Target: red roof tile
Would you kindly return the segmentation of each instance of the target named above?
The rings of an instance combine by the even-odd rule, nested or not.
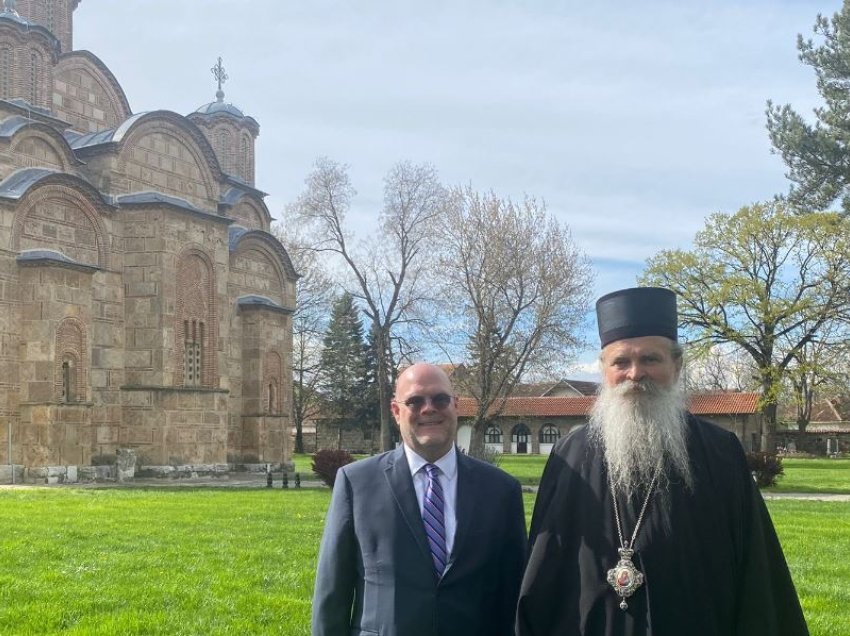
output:
[[[508,398],[501,415],[507,417],[552,417],[587,416],[595,400],[595,396],[583,396],[581,397],[532,397]],[[696,415],[716,415],[753,414],[758,412],[758,393],[711,393],[691,395],[689,399],[689,411]],[[458,413],[460,417],[471,417],[475,415],[476,405],[474,398],[460,397],[458,401]]]
[[[589,411],[596,397],[584,396],[582,397],[531,397],[509,398],[502,412],[502,416],[533,416],[544,417],[567,416],[585,416]],[[458,401],[458,412],[461,417],[471,417],[475,415],[476,403],[474,399],[461,397]]]
[[[753,414],[758,412],[758,402],[760,395],[756,393],[742,393],[731,392],[725,393],[692,394],[689,398],[689,410],[696,415],[747,414]]]

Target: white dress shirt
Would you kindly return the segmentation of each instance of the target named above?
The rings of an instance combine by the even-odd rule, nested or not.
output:
[[[433,462],[429,462],[417,454],[405,444],[404,449],[411,473],[420,511],[421,514],[424,509],[424,500],[428,478],[424,466],[429,463],[436,465],[439,469],[438,478],[442,487],[444,498],[444,518],[446,534],[446,546],[447,552],[451,557],[457,525],[456,510],[457,476],[457,459],[454,445],[443,457]]]

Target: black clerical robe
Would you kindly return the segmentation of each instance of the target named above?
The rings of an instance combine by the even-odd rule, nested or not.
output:
[[[645,575],[644,583],[629,600],[625,612],[618,606],[621,600],[606,581],[607,571],[617,564],[620,544],[615,523],[613,504],[601,450],[588,440],[586,426],[561,439],[552,452],[542,477],[531,524],[530,553],[518,605],[517,628],[518,636],[801,636],[809,634],[788,568],[765,505],[748,470],[741,445],[733,434],[700,419],[688,416],[688,447],[693,468],[694,488],[690,492],[673,473],[668,490],[652,495],[635,543],[634,565]],[[631,537],[645,492],[636,494],[632,501],[618,500],[624,535]]]

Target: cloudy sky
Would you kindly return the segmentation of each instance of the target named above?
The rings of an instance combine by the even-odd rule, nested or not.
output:
[[[112,70],[123,87],[134,113],[163,108],[185,114],[214,99],[216,84],[210,69],[220,55],[229,76],[224,97],[260,122],[256,180],[274,217],[298,195],[315,159],[322,155],[347,164],[358,194],[354,210],[365,228],[381,206],[383,174],[400,159],[433,163],[446,184],[466,183],[516,199],[528,194],[546,201],[549,210],[570,225],[575,242],[592,260],[596,273],[595,295],[633,284],[647,258],[663,248],[686,247],[711,212],[729,211],[787,190],[782,161],[771,153],[763,115],[768,98],[807,113],[818,103],[813,72],[797,60],[796,35],[810,36],[817,12],[831,15],[842,6],[838,0],[652,0],[634,3],[605,0],[433,0],[429,2],[396,0],[82,0],[75,14],[75,48],[91,50]]]

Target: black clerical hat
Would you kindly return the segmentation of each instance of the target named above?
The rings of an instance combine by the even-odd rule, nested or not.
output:
[[[599,334],[602,348],[612,342],[623,339],[647,336],[663,336],[677,342],[677,311],[675,293],[668,289],[653,287],[640,287],[615,291],[600,298],[596,304]]]

